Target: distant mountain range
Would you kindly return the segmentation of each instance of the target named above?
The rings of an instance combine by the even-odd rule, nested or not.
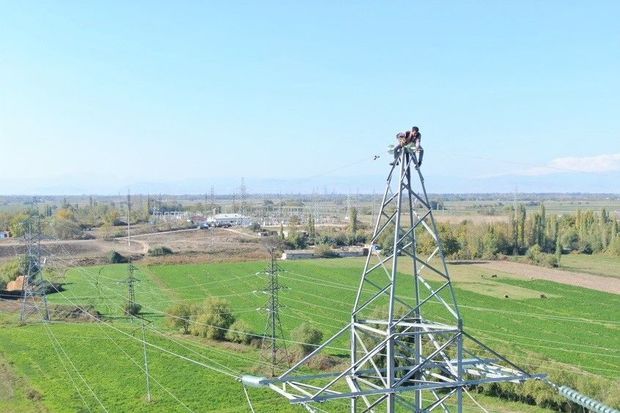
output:
[[[527,176],[507,175],[475,178],[464,176],[447,176],[428,173],[425,177],[426,189],[432,193],[511,193],[515,192],[534,193],[620,193],[620,172],[612,172],[604,174],[578,173],[562,173],[539,176]],[[32,194],[49,195],[62,194],[69,195],[90,194],[113,195],[125,193],[129,190],[133,193],[200,194],[210,193],[212,186],[215,194],[227,194],[240,193],[241,178],[228,177],[196,178],[161,182],[151,181],[122,182],[112,179],[64,177],[55,179],[51,182],[26,182],[4,181],[0,178],[0,195],[15,195]],[[324,194],[338,193],[345,194],[364,194],[379,193],[384,190],[385,176],[379,175],[367,175],[363,176],[320,176],[308,178],[255,178],[246,176],[244,180],[247,193],[313,193]]]

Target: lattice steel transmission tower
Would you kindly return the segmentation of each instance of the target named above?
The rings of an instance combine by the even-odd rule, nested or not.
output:
[[[25,251],[24,260],[25,272],[22,287],[22,302],[20,314],[20,322],[24,323],[31,314],[41,314],[43,321],[49,321],[49,312],[46,294],[46,287],[43,282],[43,271],[44,261],[41,257],[41,244],[42,234],[41,219],[37,200],[33,199],[27,220],[23,222]]]
[[[313,403],[331,401],[336,405],[349,404],[351,412],[386,411],[428,412],[437,410],[444,412],[463,412],[463,398],[469,388],[479,384],[497,382],[517,382],[545,376],[530,374],[471,336],[464,328],[430,204],[414,148],[405,148],[389,171],[386,187],[371,241],[371,246],[360,279],[349,323],[315,350],[277,378],[245,376],[242,380],[246,385],[270,387],[293,403],[301,404],[313,412]],[[348,337],[350,362],[341,372],[304,375],[300,370],[330,345],[339,344]],[[385,248],[380,251],[377,244],[381,241]],[[321,405],[322,412],[328,406]]]
[[[280,317],[280,311],[281,305],[279,301],[279,292],[287,288],[279,283],[279,274],[282,270],[277,263],[276,255],[276,248],[269,245],[270,261],[269,267],[263,273],[259,273],[267,276],[267,284],[265,288],[259,291],[268,296],[267,304],[259,309],[267,313],[267,320],[261,344],[261,361],[268,359],[271,366],[271,376],[274,377],[276,368],[284,363],[288,365],[288,355],[285,341],[283,341],[284,335]],[[281,345],[278,344],[278,338],[281,342]]]
[[[127,299],[124,310],[124,313],[131,316],[136,315],[139,311],[139,304],[136,303],[135,288],[135,284],[140,281],[139,279],[134,276],[135,267],[129,258],[128,269],[128,275],[126,279],[122,281],[119,281],[119,283],[127,284],[128,290],[127,295]]]

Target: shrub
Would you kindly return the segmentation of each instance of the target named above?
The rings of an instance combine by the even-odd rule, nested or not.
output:
[[[190,322],[194,309],[190,304],[182,303],[169,308],[167,311],[167,322],[169,326],[180,329],[185,334],[189,333]]]
[[[607,252],[609,255],[616,256],[620,256],[620,236],[617,236],[611,243],[608,247]]]
[[[136,303],[126,303],[124,307],[124,314],[134,316],[139,314],[141,310],[142,306],[140,304]]]
[[[338,257],[338,256],[337,252],[333,250],[329,244],[320,244],[315,247],[314,251],[314,255],[318,257],[325,258],[331,258]]]
[[[225,338],[229,341],[244,344],[250,344],[250,343],[254,337],[254,333],[251,330],[249,326],[245,321],[241,320],[236,320],[230,327],[226,333]]]
[[[292,245],[294,249],[303,249],[307,247],[308,237],[307,233],[301,232],[297,232],[297,231],[292,234],[290,234],[288,239],[287,241]]]
[[[173,254],[173,250],[168,247],[162,246],[157,246],[159,247],[154,247],[149,249],[148,251],[148,255],[151,256],[164,256]]]
[[[559,266],[559,264],[558,259],[556,255],[548,254],[544,254],[543,266],[552,267],[554,268]]]
[[[216,340],[224,340],[228,328],[234,323],[235,318],[231,311],[228,301],[221,299],[211,297],[206,300],[202,306],[198,308],[196,313],[192,321],[191,332],[195,335]]]
[[[529,261],[535,264],[544,266],[549,267],[559,267],[559,262],[557,256],[552,254],[548,254],[541,252],[540,246],[534,245],[526,251],[526,256]]]
[[[334,241],[337,246],[344,246],[349,245],[349,237],[346,233],[342,232],[338,232],[334,237]]]
[[[0,265],[0,289],[4,289],[7,283],[15,280],[18,276],[23,275],[23,264],[21,259],[15,259]]]
[[[297,342],[297,347],[301,354],[306,355],[313,351],[321,342],[323,338],[323,332],[313,327],[307,323],[303,323],[292,331],[292,336],[293,340]]]
[[[127,258],[116,251],[111,251],[107,254],[106,258],[107,262],[111,264],[123,263],[127,263],[128,259]]]

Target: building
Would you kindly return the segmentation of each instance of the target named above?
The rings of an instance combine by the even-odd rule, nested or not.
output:
[[[230,214],[217,214],[212,216],[207,219],[207,222],[211,225],[216,227],[239,226],[247,226],[251,225],[251,220],[249,217],[236,213]]]
[[[336,251],[339,256],[343,258],[350,257],[358,257],[367,256],[369,251],[369,247],[367,247],[348,246],[350,247],[345,247],[341,248]]]
[[[5,239],[10,237],[10,233],[7,231],[0,231],[0,239]]]
[[[310,249],[306,250],[285,250],[282,255],[281,259],[284,260],[288,260],[307,259],[316,258],[314,255],[314,250]]]

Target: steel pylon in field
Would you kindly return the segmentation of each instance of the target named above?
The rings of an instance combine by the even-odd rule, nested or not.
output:
[[[350,412],[387,411],[431,412],[462,412],[464,396],[468,388],[477,384],[508,381],[517,382],[545,376],[530,374],[480,342],[465,331],[446,263],[432,209],[414,149],[406,147],[399,155],[389,172],[380,210],[375,224],[369,252],[360,279],[349,323],[314,351],[283,374],[273,379],[245,376],[244,383],[255,386],[268,386],[294,403],[302,404],[310,411],[315,410],[316,403],[342,400],[350,405]],[[334,373],[303,374],[299,371],[328,347],[348,341],[348,362],[346,368]],[[323,411],[328,405],[321,405]]]
[[[25,323],[29,317],[35,314],[40,315],[43,321],[49,321],[49,312],[46,294],[46,286],[43,280],[43,267],[45,262],[41,256],[41,242],[42,236],[41,219],[37,201],[33,198],[30,211],[28,211],[28,218],[22,223],[24,233],[23,237],[25,246],[24,265],[25,273],[23,277],[22,292],[22,300],[20,314],[20,322]]]

